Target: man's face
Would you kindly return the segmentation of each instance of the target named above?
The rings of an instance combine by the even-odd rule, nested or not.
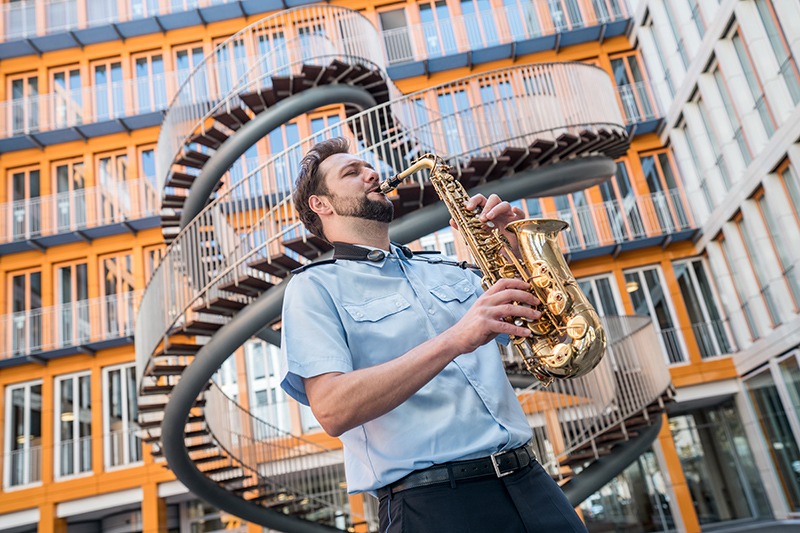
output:
[[[387,223],[393,220],[393,206],[386,196],[378,191],[379,177],[370,164],[350,154],[334,154],[321,163],[319,170],[323,174],[328,193],[324,195],[328,198],[334,211],[340,216],[353,217]]]

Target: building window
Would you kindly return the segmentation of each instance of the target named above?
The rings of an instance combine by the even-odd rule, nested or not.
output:
[[[497,29],[494,17],[495,13],[489,0],[461,0],[460,4],[463,23],[465,27],[467,39],[472,50],[496,44],[499,42]]]
[[[657,226],[663,232],[671,232],[681,228],[685,228],[690,225],[689,214],[685,209],[685,205],[670,156],[666,150],[648,155],[642,155],[640,159],[641,165],[650,194],[649,201],[652,205],[647,207],[647,211],[655,213],[655,220],[648,220],[648,227]]]
[[[80,67],[76,65],[67,67],[61,67],[51,71],[51,106],[50,111],[53,128],[63,128],[83,124],[83,89],[81,83]]]
[[[601,275],[577,280],[580,288],[597,312],[599,316],[617,316],[622,315],[622,305],[613,276],[609,274]]]
[[[268,147],[269,153],[278,154],[293,147],[286,157],[276,159],[271,167],[274,172],[269,189],[277,193],[287,193],[293,190],[293,183],[298,171],[298,163],[302,158],[302,148],[299,144],[300,138],[299,128],[297,122],[291,122],[271,131],[268,136]]]
[[[134,56],[133,63],[135,80],[134,89],[134,100],[137,113],[146,113],[160,110],[165,108],[167,103],[167,93],[168,81],[165,76],[165,71],[162,53],[158,52]]]
[[[91,68],[94,96],[94,102],[95,120],[100,121],[114,119],[125,115],[125,107],[122,62],[118,59],[112,59],[92,63]]]
[[[700,524],[709,524],[732,520],[750,519],[769,516],[770,510],[751,450],[732,398],[717,406],[694,410],[686,414],[669,417],[670,428],[675,445]]]
[[[37,34],[36,11],[36,5],[33,1],[25,0],[11,0],[3,7],[8,10],[5,13],[5,40],[16,39]]]
[[[721,69],[718,67],[713,70],[713,76],[721,99],[728,118],[729,123],[740,152],[747,165],[752,161],[752,151],[742,126],[742,124],[732,100],[728,86],[722,73]]]
[[[139,430],[137,421],[138,417],[137,395],[135,369],[133,363],[103,369],[103,388],[104,442],[104,460],[106,468],[110,468],[138,463],[142,460],[142,444],[138,434]]]
[[[749,265],[749,269],[757,283],[761,298],[765,305],[773,327],[775,327],[781,323],[780,313],[774,298],[773,291],[774,289],[766,275],[768,271],[766,267],[767,263],[771,264],[775,261],[773,257],[767,257],[766,250],[756,246],[756,242],[752,233],[752,229],[740,213],[734,220],[740,236],[745,248],[746,259]]]
[[[415,57],[405,11],[405,8],[398,8],[378,12],[379,21],[386,50],[387,57],[389,64],[412,61]]]
[[[748,49],[740,34],[740,30],[738,29],[732,34],[732,42],[755,106],[768,137],[771,137],[775,131],[775,122],[771,111],[763,90],[761,82],[758,77]]]
[[[87,206],[85,172],[85,166],[81,159],[54,164],[54,177],[55,183],[53,189],[57,192],[54,207],[56,211],[55,216],[56,228],[59,233],[71,230],[84,228],[87,223]]]
[[[732,252],[729,241],[723,235],[719,235],[718,241],[725,264],[734,282],[733,286],[746,323],[751,336],[751,340],[755,340],[759,338],[760,334],[749,300],[744,294],[745,286],[743,276],[739,268],[732,268],[733,262]],[[731,315],[731,309],[727,314]]]
[[[710,146],[714,159],[713,167],[718,169],[723,182],[724,190],[728,191],[731,187],[731,181],[729,163],[725,158],[720,146],[719,137],[709,112],[702,98],[698,97],[695,103],[699,112],[704,135]]]
[[[7,348],[13,356],[29,354],[33,352],[42,350],[43,346],[42,307],[42,281],[41,272],[36,271],[15,274],[11,276],[11,327],[10,344]]]
[[[623,56],[611,59],[612,70],[618,90],[620,102],[628,123],[641,122],[652,119],[656,117],[654,100],[642,68],[640,66],[636,53],[631,53]]]
[[[6,387],[5,408],[5,434],[4,487],[8,488],[28,485],[41,482],[42,432],[42,382],[39,381]]]
[[[58,377],[55,383],[55,462],[54,470],[57,478],[71,476],[76,474],[90,472],[92,468],[92,446],[91,429],[92,428],[90,373],[82,373],[73,375]]]
[[[102,276],[101,295],[103,299],[101,309],[103,332],[103,338],[111,338],[128,336],[133,334],[134,310],[134,278],[132,268],[132,255],[128,253],[121,253],[100,258],[100,269]]]
[[[57,343],[59,347],[84,344],[89,342],[91,333],[90,313],[88,297],[87,263],[78,263],[56,267],[56,286],[58,307],[56,312],[57,320]]]
[[[625,271],[626,290],[630,296],[635,314],[639,315],[650,316],[659,338],[662,349],[669,364],[686,362],[685,349],[681,333],[676,325],[677,321],[674,317],[673,306],[669,300],[667,287],[663,282],[659,269],[654,267],[629,271]]]
[[[792,209],[798,224],[800,224],[800,178],[793,165],[787,161],[782,164],[777,173],[781,176],[783,185],[787,191]]]
[[[11,77],[9,83],[10,104],[11,110],[9,117],[10,122],[8,129],[12,135],[19,135],[39,130],[39,91],[38,76],[34,74],[24,74]]]
[[[549,9],[553,26],[556,32],[564,32],[573,29],[583,27],[584,23],[583,18],[578,0],[547,0],[547,6]]]
[[[503,6],[506,25],[513,41],[518,41],[536,37],[542,35],[541,23],[534,3],[526,0],[503,0]]]
[[[754,198],[761,214],[763,223],[769,234],[773,252],[778,257],[783,276],[789,287],[795,310],[800,307],[800,274],[797,267],[800,262],[800,253],[789,244],[787,233],[792,231],[797,232],[799,228],[795,225],[792,229],[779,224],[767,199],[766,195],[762,190],[757,192]]]
[[[145,261],[145,282],[148,283],[154,274],[164,256],[165,249],[165,245],[154,245],[149,247],[144,247]]]
[[[255,417],[264,422],[271,428],[276,428],[279,433],[271,436],[280,436],[280,433],[288,433],[292,431],[288,397],[280,386],[279,367],[279,349],[274,346],[263,341],[252,340],[245,344],[245,353],[248,375],[248,387],[250,395],[251,412]]]
[[[419,3],[419,13],[423,37],[427,52],[427,57],[436,57],[451,54],[457,51],[454,31],[449,9],[445,0],[426,0]]]
[[[788,45],[785,33],[780,20],[776,13],[773,0],[756,0],[755,2],[761,19],[765,29],[778,64],[780,73],[784,80],[791,96],[793,103],[797,104],[800,100],[800,72]]]
[[[681,59],[684,70],[688,67],[690,60],[686,49],[686,45],[683,38],[681,37],[679,27],[672,10],[675,8],[676,4],[671,2],[663,2],[663,8],[668,20],[668,25],[672,33],[673,39],[676,45],[676,50]]]
[[[689,317],[694,335],[699,347],[702,358],[727,354],[733,351],[727,324],[720,313],[715,290],[712,286],[704,264],[703,260],[698,258],[674,263],[673,267]]]
[[[41,231],[41,221],[40,182],[40,170],[35,168],[13,170],[10,174],[12,207],[9,211],[10,219],[8,227],[11,231],[10,239],[4,235],[4,242],[28,239],[39,235]]]
[[[749,393],[750,400],[759,422],[766,442],[765,448],[772,460],[775,471],[780,479],[780,485],[790,509],[795,512],[800,511],[800,478],[796,466],[800,458],[800,449],[798,442],[800,435],[796,422],[800,417],[800,370],[795,352],[782,359],[770,360],[767,368],[745,379],[744,383]]]
[[[201,64],[205,56],[202,43],[196,43],[179,47],[173,49],[175,70],[177,71],[178,81],[179,88],[189,76],[195,67]],[[208,97],[207,79],[203,70],[199,70],[193,80],[193,82],[183,89],[182,99],[185,101],[197,102]]]
[[[246,49],[244,38],[238,37],[232,40],[228,39],[224,40],[220,39],[212,43],[214,47],[214,67],[216,70],[216,76],[218,95],[222,97],[226,96],[246,80],[244,77],[248,72],[249,68],[248,61],[248,53]]]

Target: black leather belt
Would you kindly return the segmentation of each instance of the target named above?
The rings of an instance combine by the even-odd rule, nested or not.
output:
[[[530,443],[515,449],[497,453],[487,457],[473,460],[457,461],[433,466],[424,470],[416,471],[385,487],[378,490],[379,497],[400,492],[409,489],[440,484],[453,483],[457,481],[492,476],[499,478],[511,474],[516,471],[527,466],[536,460],[535,454]]]

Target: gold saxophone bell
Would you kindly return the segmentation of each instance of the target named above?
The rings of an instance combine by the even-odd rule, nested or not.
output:
[[[467,210],[464,206],[469,197],[463,186],[450,173],[446,164],[434,154],[426,154],[413,162],[409,168],[384,182],[379,189],[385,194],[396,188],[406,177],[423,168],[430,169],[430,181],[440,198],[444,202],[482,273],[484,288],[488,288],[502,278],[519,278],[529,283],[530,290],[541,302],[542,317],[533,322],[518,318],[512,320],[516,325],[527,327],[533,334],[529,337],[511,337],[512,345],[530,372],[546,386],[556,379],[580,377],[590,371],[602,360],[606,347],[606,335],[597,313],[579,287],[567,265],[557,241],[559,233],[569,227],[565,221],[551,219],[529,219],[512,222],[504,228],[515,235],[519,244],[521,259],[515,256],[505,236],[496,228],[488,228],[478,219],[478,214]]]

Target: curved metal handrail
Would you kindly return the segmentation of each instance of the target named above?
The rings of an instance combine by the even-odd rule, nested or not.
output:
[[[228,71],[222,73],[218,67],[218,58],[234,57],[247,47],[266,53],[274,40],[282,41],[284,30],[296,31],[300,40],[318,33],[325,35],[329,43],[345,56],[367,59],[374,64],[385,67],[385,60],[379,34],[374,25],[359,12],[333,5],[313,5],[291,8],[264,18],[241,30],[221,43],[196,66],[182,83],[170,104],[160,131],[156,167],[159,184],[163,186],[173,162],[196,129],[202,126],[213,108],[238,106],[240,90],[253,80],[239,77],[237,86],[230,80],[223,80]],[[290,64],[298,64],[288,54],[282,59],[280,48],[269,56],[275,60],[274,69],[288,68]],[[255,53],[244,57],[257,57]],[[259,61],[264,62],[263,56]]]
[[[474,157],[492,157],[508,146],[525,146],[539,139],[555,140],[562,133],[579,134],[581,130],[605,128],[623,133],[622,117],[617,106],[600,106],[604,99],[613,98],[613,86],[605,72],[593,66],[577,63],[555,63],[500,69],[427,89],[375,107],[329,127],[316,135],[323,136],[343,133],[357,139],[356,153],[369,160],[384,175],[395,173],[416,154],[426,151],[451,154],[450,161],[458,169]],[[231,281],[245,270],[247,260],[258,254],[268,258],[286,236],[299,236],[299,222],[292,203],[292,177],[303,149],[311,145],[315,137],[305,139],[272,157],[209,204],[173,241],[151,279],[141,305],[136,337],[137,369],[141,377],[150,356],[172,327],[187,316],[197,299],[218,296],[217,286]],[[520,94],[495,94],[495,101],[487,95],[480,103],[450,113],[433,116],[418,105],[420,99],[433,98],[440,93],[471,86],[516,88]],[[221,253],[212,257],[199,257],[195,247],[211,238]],[[420,187],[427,178],[421,173],[414,178]],[[580,99],[583,93],[591,93],[587,103]],[[381,124],[394,128],[387,135]],[[404,152],[398,150],[397,145],[405,145]],[[512,118],[499,120],[501,114]]]

